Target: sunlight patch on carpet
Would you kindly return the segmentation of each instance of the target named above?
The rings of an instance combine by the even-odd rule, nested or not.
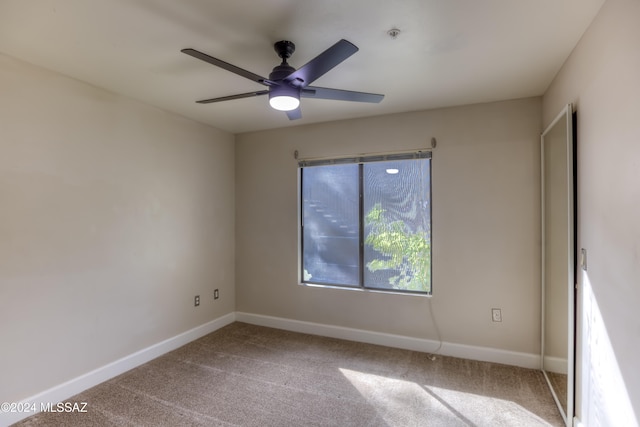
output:
[[[476,426],[478,421],[482,419],[482,425],[487,424],[498,426],[517,425],[540,426],[551,426],[548,422],[515,402],[503,399],[428,385],[421,385],[410,381],[340,368],[340,372],[367,401],[375,407],[381,417],[390,425],[400,425],[404,421],[424,419],[434,425],[448,425],[445,423],[454,421],[456,425]]]

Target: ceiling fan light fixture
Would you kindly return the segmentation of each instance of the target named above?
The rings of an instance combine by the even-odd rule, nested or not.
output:
[[[271,87],[269,94],[269,102],[271,107],[280,111],[291,111],[297,109],[300,104],[300,96],[299,91],[295,88],[284,86],[280,86],[278,87]]]
[[[294,110],[299,107],[300,103],[299,99],[291,96],[276,96],[270,98],[269,102],[272,108],[281,111],[290,111]]]

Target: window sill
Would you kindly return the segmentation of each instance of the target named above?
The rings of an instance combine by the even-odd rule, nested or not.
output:
[[[350,291],[359,292],[380,294],[395,295],[426,298],[431,298],[434,296],[432,294],[412,292],[408,291],[403,292],[403,291],[386,290],[365,288],[343,286],[331,285],[308,283],[301,282],[299,285],[304,287],[319,288],[333,289]]]

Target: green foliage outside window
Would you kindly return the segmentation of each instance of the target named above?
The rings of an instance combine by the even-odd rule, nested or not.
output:
[[[431,251],[430,242],[427,237],[427,233],[423,231],[412,232],[402,220],[390,221],[386,218],[385,211],[378,202],[369,212],[366,216],[366,225],[370,229],[364,243],[385,257],[369,261],[366,266],[372,272],[383,270],[396,270],[399,274],[389,278],[389,283],[394,289],[430,292],[431,258]]]

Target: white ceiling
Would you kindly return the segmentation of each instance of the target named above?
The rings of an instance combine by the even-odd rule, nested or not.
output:
[[[542,95],[605,0],[178,0],[0,0],[0,52],[234,133],[326,121]],[[265,89],[258,84],[179,52],[189,46],[265,77],[279,61],[272,44],[283,39],[295,42],[297,50],[289,62],[297,69],[343,37],[358,46],[361,50],[313,83],[318,86],[386,94],[380,105],[310,99],[302,99],[303,120],[289,121],[285,114],[270,109],[267,97],[251,98],[204,105],[196,104],[196,100]],[[386,34],[393,27],[402,31],[395,40]]]

